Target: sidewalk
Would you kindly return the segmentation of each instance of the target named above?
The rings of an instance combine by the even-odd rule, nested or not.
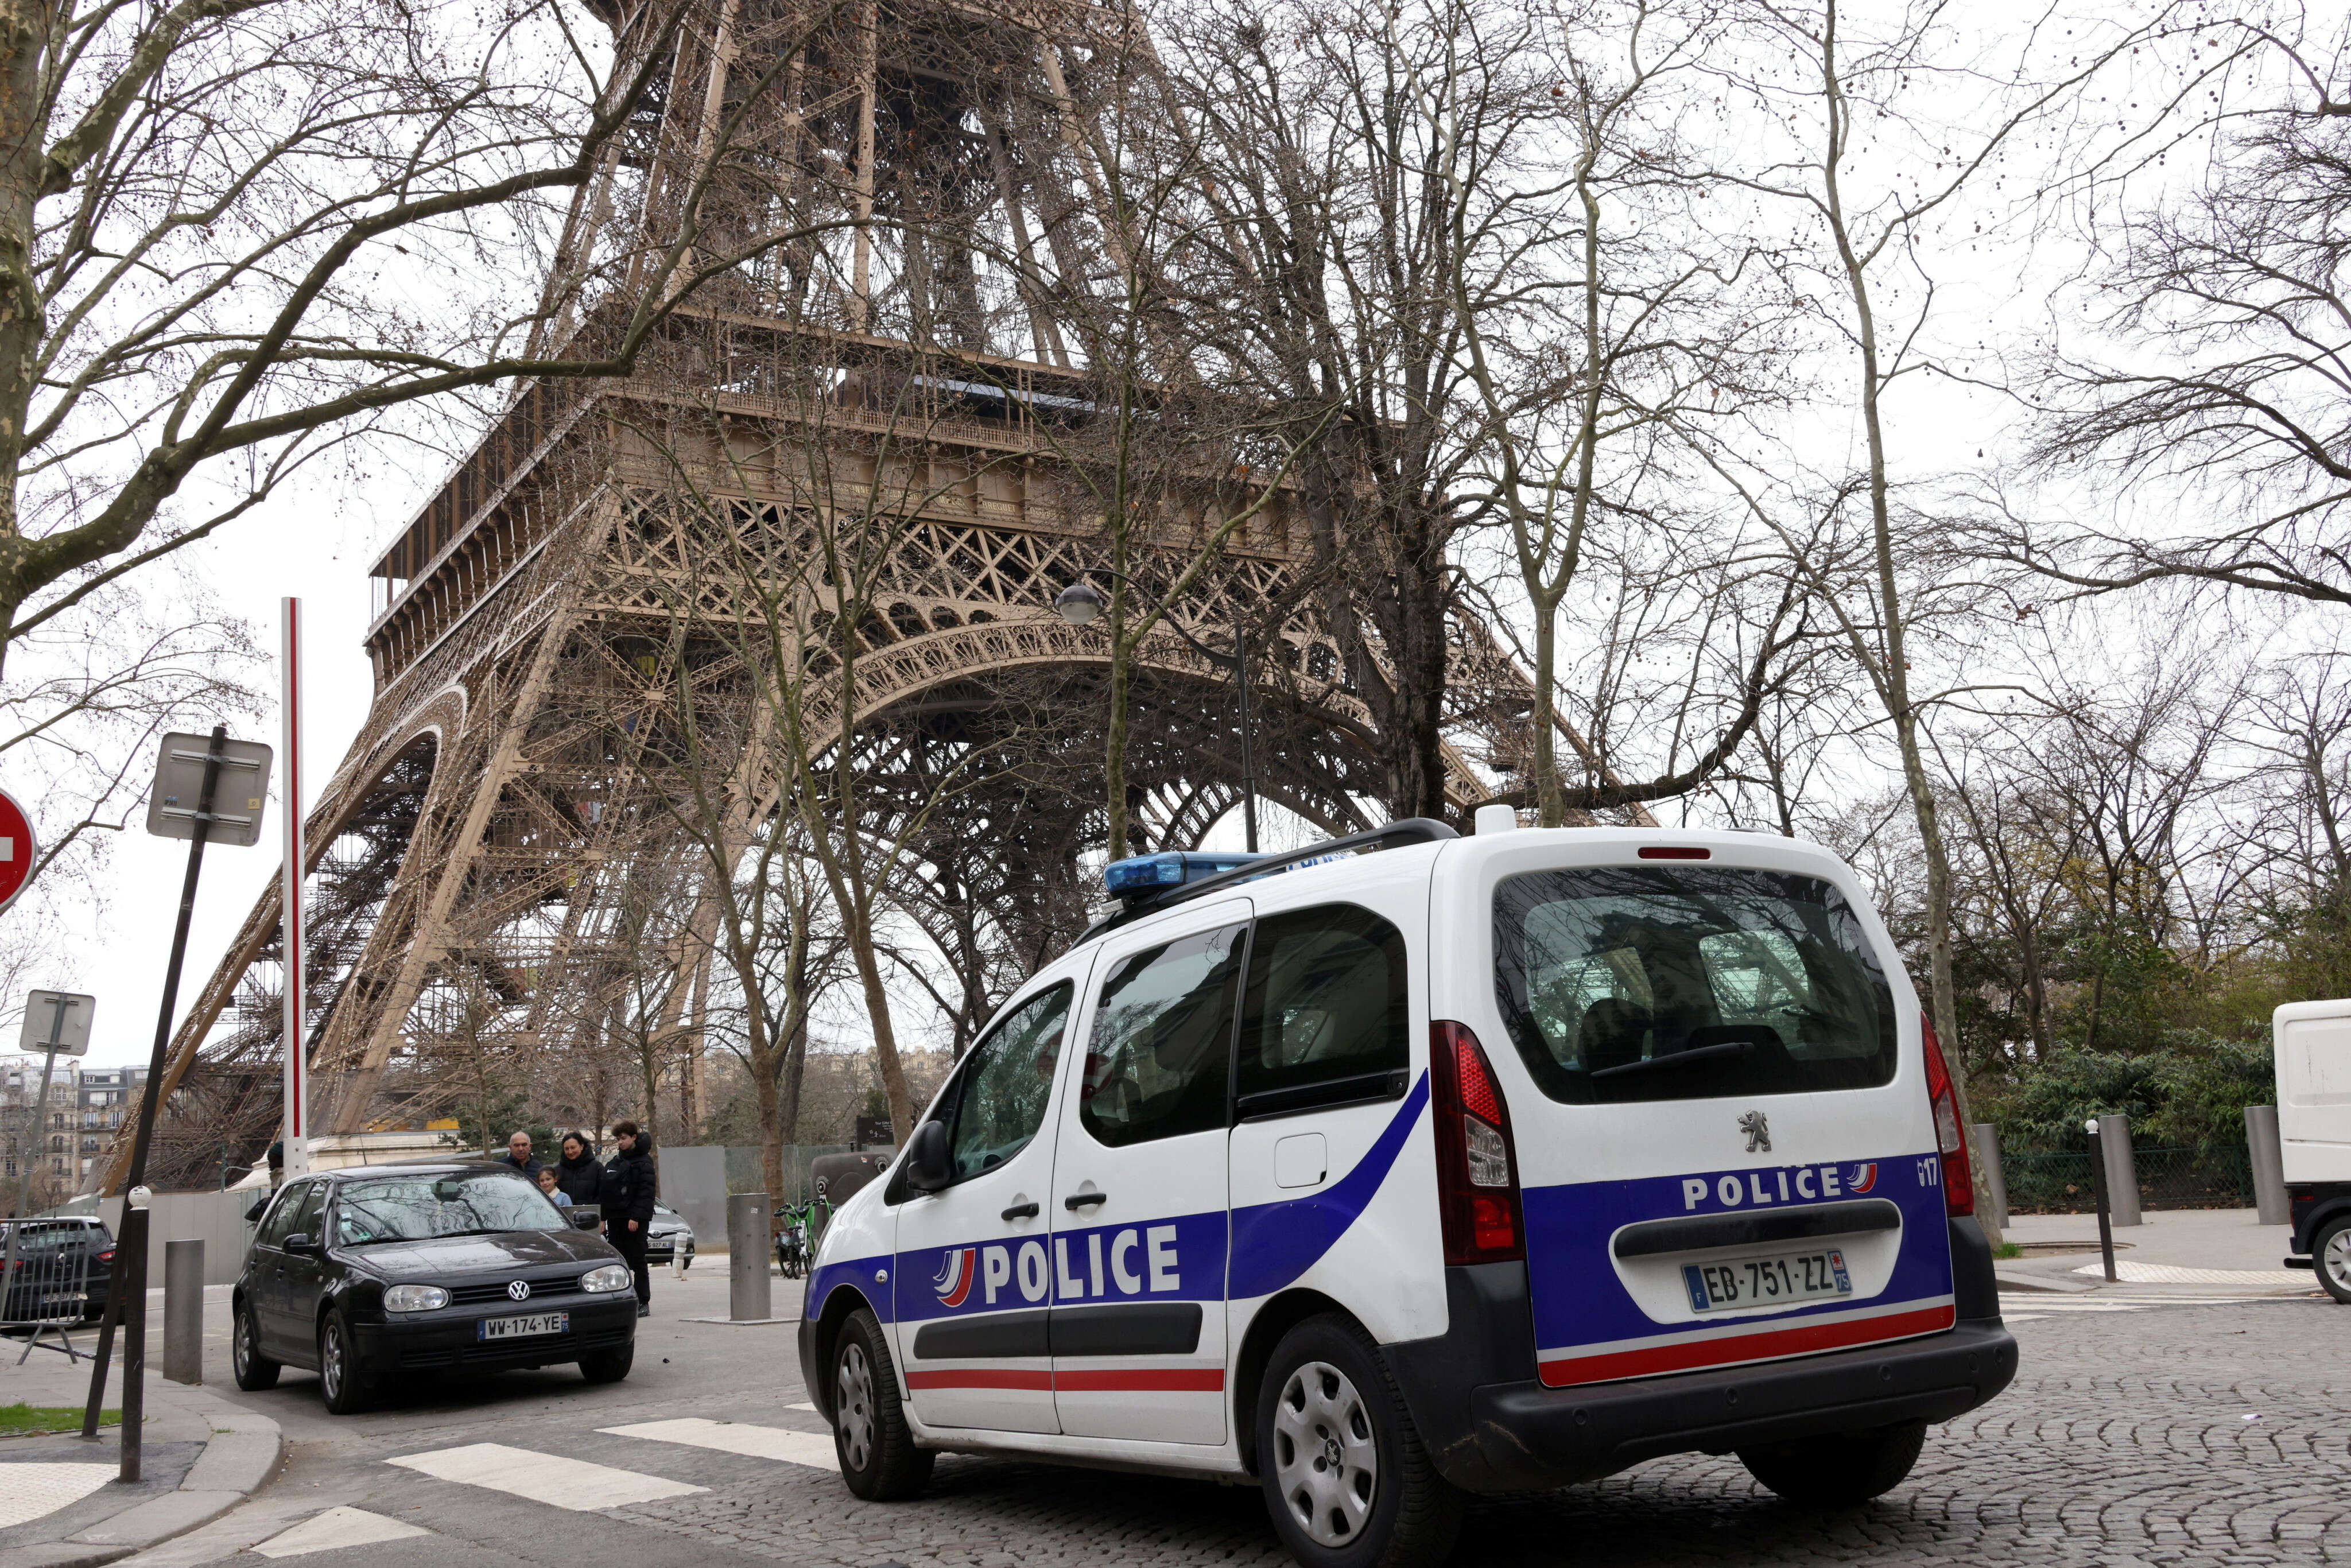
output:
[[[2262,1226],[2253,1208],[2146,1211],[2143,1225],[2113,1230],[2120,1286],[2184,1294],[2305,1295],[2319,1290],[2310,1271],[2284,1269],[2282,1261],[2289,1249],[2292,1230],[2286,1226]],[[2077,1215],[2012,1215],[2004,1238],[2027,1249],[2027,1257],[2001,1260],[1996,1268],[2003,1290],[2078,1291],[2105,1288],[2095,1214]],[[2079,1251],[2043,1250],[2065,1244],[2078,1245]]]
[[[205,1387],[184,1385],[162,1379],[162,1291],[152,1291],[140,1483],[126,1486],[117,1479],[120,1457],[118,1427],[104,1427],[97,1442],[84,1442],[77,1434],[0,1438],[0,1568],[76,1568],[110,1563],[204,1524],[243,1501],[277,1471],[283,1447],[277,1422],[237,1406]],[[17,1365],[24,1341],[0,1336],[0,1404],[80,1407],[86,1403],[97,1336],[94,1326],[71,1335],[83,1358],[72,1363],[46,1344]],[[225,1357],[207,1344],[205,1376],[228,1379]],[[120,1402],[120,1365],[119,1356],[109,1380],[106,1406],[116,1409]]]

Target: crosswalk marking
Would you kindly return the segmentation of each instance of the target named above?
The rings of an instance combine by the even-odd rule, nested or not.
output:
[[[607,1434],[674,1443],[743,1456],[838,1471],[837,1453],[831,1437],[745,1423],[728,1423],[689,1417],[599,1429]]]
[[[2116,1272],[2121,1281],[2130,1283],[2181,1283],[2214,1285],[2246,1289],[2268,1286],[2299,1286],[2314,1290],[2315,1279],[2306,1270],[2225,1270],[2149,1263],[2126,1259],[2116,1261]],[[2103,1273],[2104,1262],[2095,1262],[2074,1269],[2074,1274],[2095,1275]]]
[[[2290,1299],[2273,1296],[2202,1297],[2114,1295],[2103,1293],[2093,1297],[2074,1297],[2036,1294],[2022,1300],[2013,1296],[2003,1298],[2001,1320],[2011,1324],[2037,1321],[2052,1316],[2141,1312],[2152,1309],[2239,1304]],[[2009,1301],[2016,1301],[2020,1310],[2010,1310]]]
[[[337,1506],[327,1510],[282,1532],[251,1547],[250,1551],[273,1559],[430,1535],[424,1529],[349,1506]]]
[[[594,1511],[629,1504],[705,1492],[705,1488],[590,1462],[489,1442],[395,1458],[386,1462],[445,1480],[490,1489],[576,1511]]]

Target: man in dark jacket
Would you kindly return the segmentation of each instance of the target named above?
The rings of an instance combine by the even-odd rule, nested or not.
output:
[[[527,1132],[516,1131],[510,1134],[507,1144],[507,1154],[495,1162],[510,1166],[536,1185],[537,1177],[543,1165],[533,1156],[533,1142]]]
[[[559,1145],[559,1158],[555,1167],[559,1187],[576,1204],[598,1204],[603,1171],[596,1157],[593,1146],[580,1133],[564,1134]]]
[[[632,1270],[640,1304],[640,1317],[650,1315],[650,1275],[645,1255],[657,1190],[651,1135],[628,1120],[613,1124],[615,1154],[604,1169],[598,1197],[606,1235]]]

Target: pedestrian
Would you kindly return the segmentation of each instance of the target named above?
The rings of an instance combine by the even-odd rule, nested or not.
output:
[[[542,1166],[538,1174],[537,1181],[539,1187],[559,1207],[568,1208],[573,1206],[574,1201],[569,1194],[561,1190],[559,1185],[556,1170]]]
[[[574,1205],[598,1203],[602,1174],[593,1145],[582,1134],[575,1132],[564,1135],[560,1142],[559,1161],[553,1168],[559,1185]]]
[[[633,1273],[640,1305],[639,1317],[650,1315],[650,1276],[645,1254],[657,1191],[652,1135],[630,1120],[613,1124],[615,1153],[604,1169],[598,1195],[605,1233]]]
[[[507,1155],[498,1158],[495,1163],[507,1164],[535,1183],[538,1173],[543,1167],[541,1163],[533,1157],[531,1138],[527,1132],[518,1130],[508,1135]]]

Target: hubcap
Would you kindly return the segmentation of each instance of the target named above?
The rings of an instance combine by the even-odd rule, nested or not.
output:
[[[1274,1413],[1275,1472],[1282,1496],[1297,1523],[1319,1544],[1334,1547],[1353,1542],[1368,1521],[1377,1491],[1377,1448],[1369,1414],[1360,1395],[1346,1375],[1329,1364],[1315,1362],[1301,1365],[1285,1383]]]
[[[233,1361],[236,1371],[241,1375],[248,1372],[252,1351],[248,1314],[239,1312],[235,1323],[232,1343]]]
[[[861,1471],[868,1469],[874,1445],[876,1420],[873,1382],[870,1364],[861,1343],[851,1342],[841,1356],[836,1380],[838,1428],[846,1461],[852,1469]]]
[[[338,1327],[330,1323],[326,1332],[321,1358],[321,1380],[329,1396],[339,1396],[343,1384],[344,1367],[344,1353],[341,1334]]]
[[[2351,1227],[2336,1231],[2330,1239],[2322,1257],[2322,1265],[2330,1279],[2341,1291],[2351,1291]]]

